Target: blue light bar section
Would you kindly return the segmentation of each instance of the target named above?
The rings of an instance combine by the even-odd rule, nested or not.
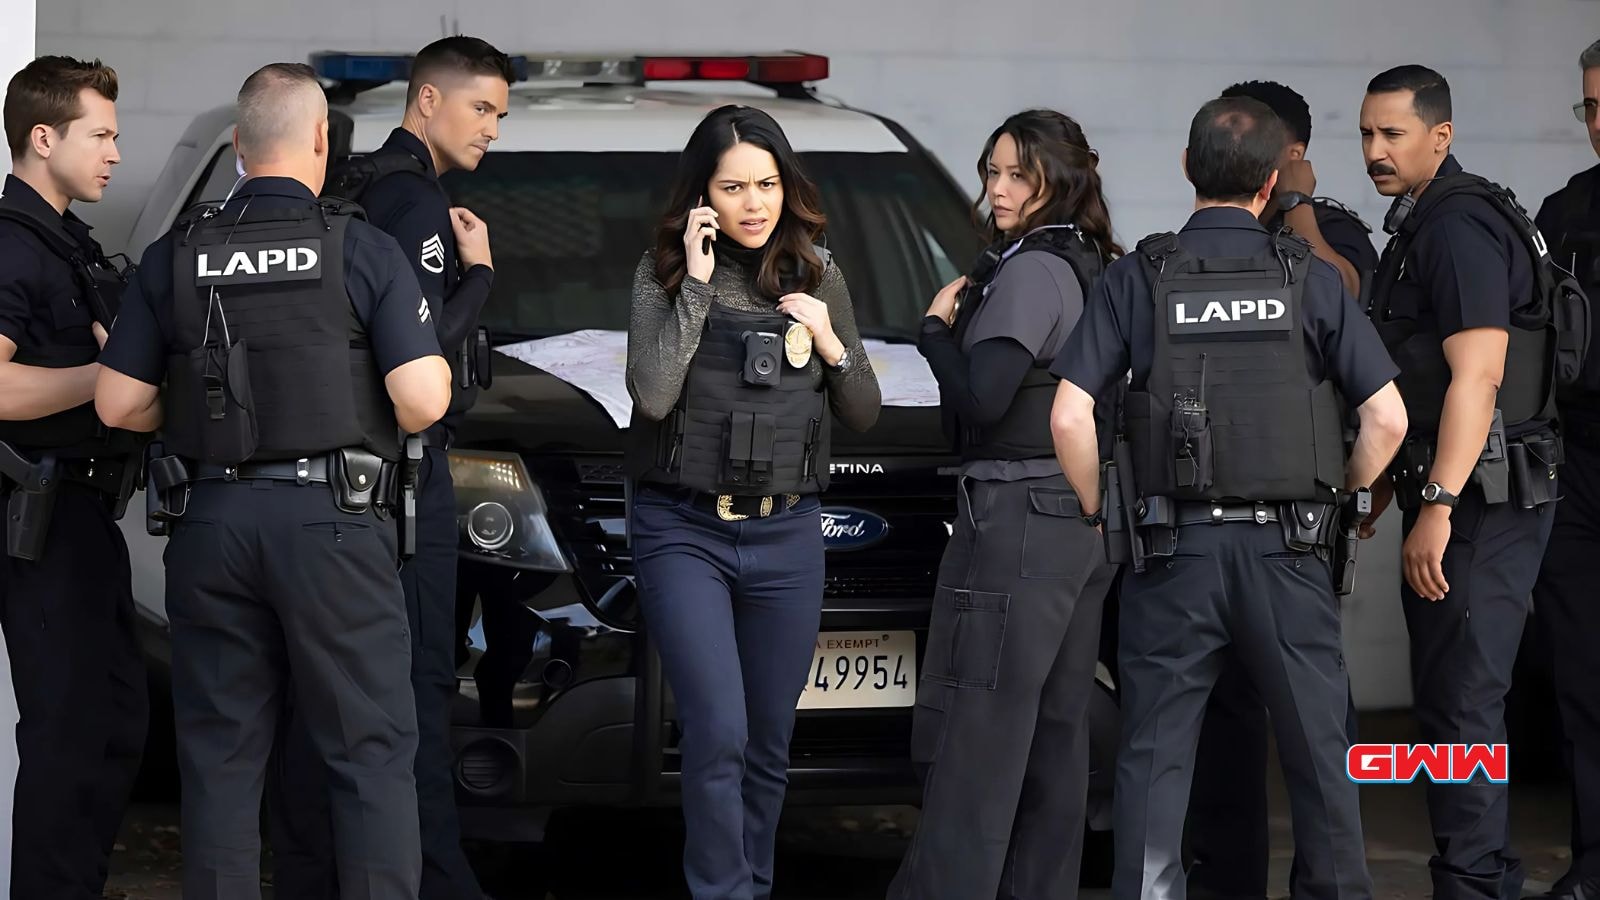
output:
[[[408,80],[413,56],[409,54],[319,52],[311,55],[309,61],[318,76],[331,81],[346,83],[354,82],[383,84]],[[525,55],[510,56],[516,79],[521,82],[528,79],[528,64]]]

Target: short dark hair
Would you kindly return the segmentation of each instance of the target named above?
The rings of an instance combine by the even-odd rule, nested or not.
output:
[[[1413,92],[1413,110],[1430,127],[1452,120],[1452,105],[1449,84],[1441,74],[1427,67],[1419,65],[1403,65],[1388,70],[1374,77],[1367,86],[1367,94],[1390,93],[1401,91]]]
[[[1187,173],[1199,199],[1226,202],[1244,202],[1259,192],[1276,169],[1288,137],[1284,124],[1265,103],[1246,97],[1217,98],[1203,105],[1191,123],[1186,159]]]
[[[84,116],[79,94],[85,89],[92,90],[113,103],[118,97],[118,81],[115,71],[98,60],[84,61],[64,56],[44,56],[36,59],[15,74],[9,82],[4,102],[3,117],[6,136],[13,158],[20,158],[27,149],[33,127],[43,124],[64,132],[73,120]]]
[[[463,35],[456,35],[435,41],[421,49],[413,58],[407,94],[407,104],[415,101],[423,85],[447,74],[457,74],[471,76],[499,76],[509,84],[516,82],[516,74],[509,57],[489,43],[481,39]]]
[[[1271,109],[1285,125],[1295,141],[1308,144],[1311,138],[1312,119],[1309,107],[1302,95],[1281,83],[1269,81],[1250,81],[1231,85],[1220,94],[1222,98],[1246,97],[1260,101]]]

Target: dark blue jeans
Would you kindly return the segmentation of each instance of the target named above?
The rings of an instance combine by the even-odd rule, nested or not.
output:
[[[811,495],[767,518],[728,522],[675,494],[643,485],[634,498],[631,524],[635,566],[646,625],[657,644],[681,729],[682,798],[687,834],[684,862],[686,878],[694,900],[754,900],[771,896],[776,829],[784,798],[796,704],[804,687],[819,630],[824,578],[824,556],[818,499]]]

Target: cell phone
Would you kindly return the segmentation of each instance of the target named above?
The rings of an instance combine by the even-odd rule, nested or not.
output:
[[[712,239],[709,235],[702,239],[702,246],[701,248],[702,254],[709,254],[711,246]],[[697,203],[697,208],[704,205],[704,198],[702,194]]]

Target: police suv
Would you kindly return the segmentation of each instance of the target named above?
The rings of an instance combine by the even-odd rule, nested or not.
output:
[[[780,121],[819,187],[829,221],[825,242],[846,274],[868,351],[883,386],[885,407],[877,426],[864,435],[838,430],[822,521],[828,556],[824,618],[793,741],[789,797],[797,803],[866,804],[913,802],[919,797],[906,750],[936,571],[954,516],[952,458],[939,426],[937,387],[913,344],[928,298],[967,267],[979,249],[963,191],[924,149],[897,123],[820,96],[811,85],[828,75],[824,56],[787,53],[745,57],[516,58],[521,71],[500,136],[476,172],[446,175],[447,190],[489,224],[496,264],[494,291],[482,318],[492,344],[492,376],[450,452],[460,523],[458,694],[453,714],[456,785],[468,837],[536,841],[551,809],[582,805],[667,805],[676,802],[679,733],[670,694],[640,621],[626,533],[622,448],[630,403],[623,374],[633,272],[642,250],[651,245],[680,149],[705,113],[730,101],[760,106]],[[401,120],[409,57],[320,53],[312,59],[328,89],[336,153],[371,152]],[[232,106],[200,115],[183,135],[135,227],[131,249],[141,251],[194,202],[224,199],[236,182]],[[160,547],[133,514],[124,520],[134,559],[136,598],[150,628],[152,657],[166,656]],[[1107,668],[1090,712],[1095,726],[1091,825],[1106,830],[1116,712]]]

